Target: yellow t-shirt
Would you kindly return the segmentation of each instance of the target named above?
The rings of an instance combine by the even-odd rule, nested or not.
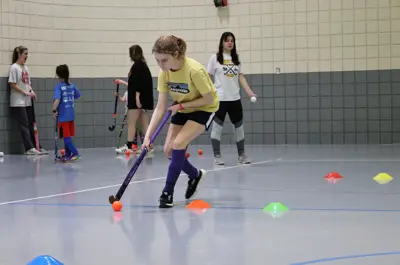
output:
[[[178,103],[182,103],[194,100],[200,98],[202,94],[212,93],[214,99],[212,103],[201,107],[186,109],[178,112],[188,113],[197,111],[216,112],[219,107],[219,101],[216,89],[203,65],[191,58],[186,58],[183,67],[177,71],[160,72],[158,79],[158,92],[169,92],[173,100]]]

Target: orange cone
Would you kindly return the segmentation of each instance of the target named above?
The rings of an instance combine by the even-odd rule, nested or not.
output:
[[[336,172],[332,172],[330,173],[323,178],[328,179],[341,179],[344,177],[340,175],[340,174]]]
[[[208,203],[202,200],[195,200],[193,201],[185,207],[188,209],[207,209],[211,208],[211,205]]]

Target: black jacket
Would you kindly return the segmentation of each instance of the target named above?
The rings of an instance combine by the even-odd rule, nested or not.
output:
[[[149,68],[145,62],[141,61],[136,61],[132,66],[128,78],[128,106],[136,106],[136,92],[140,92],[140,101],[142,105],[142,109],[150,110],[154,109],[153,84],[152,76]]]

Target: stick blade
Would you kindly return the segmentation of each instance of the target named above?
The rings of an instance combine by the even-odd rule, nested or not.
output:
[[[118,200],[114,195],[110,195],[109,197],[109,201],[111,205],[112,204],[116,201],[118,201]]]

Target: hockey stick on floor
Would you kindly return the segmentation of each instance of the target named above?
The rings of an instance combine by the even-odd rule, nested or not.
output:
[[[61,160],[61,156],[59,155],[58,142],[58,122],[56,118],[55,123],[55,140],[54,138],[55,142],[55,154],[54,152],[55,157],[54,159],[56,163]]]
[[[115,82],[117,86],[116,87],[116,95],[114,109],[113,119],[113,123],[109,128],[110,131],[114,131],[114,130],[116,126],[117,109],[118,101],[119,97],[118,92],[119,94],[119,82],[117,79]]]
[[[31,99],[32,107],[33,120],[32,122],[35,141],[35,146],[38,152],[39,151],[40,153],[40,147],[39,138],[38,129],[37,125],[35,112],[34,105],[34,101],[35,100]]]
[[[125,121],[127,117],[127,111],[124,115],[123,122],[122,120],[121,129],[118,137],[117,148],[116,146],[117,150],[119,147],[122,135],[124,126],[125,125]]]
[[[148,151],[147,148],[144,148],[137,160],[135,162],[125,179],[123,183],[115,196],[110,194],[109,199],[109,201],[112,205],[115,201],[119,201],[123,195],[127,187],[130,183],[133,177]],[[152,144],[153,143],[163,127],[173,112],[169,111],[168,111],[161,123],[159,125],[155,132],[150,140],[150,144]]]

